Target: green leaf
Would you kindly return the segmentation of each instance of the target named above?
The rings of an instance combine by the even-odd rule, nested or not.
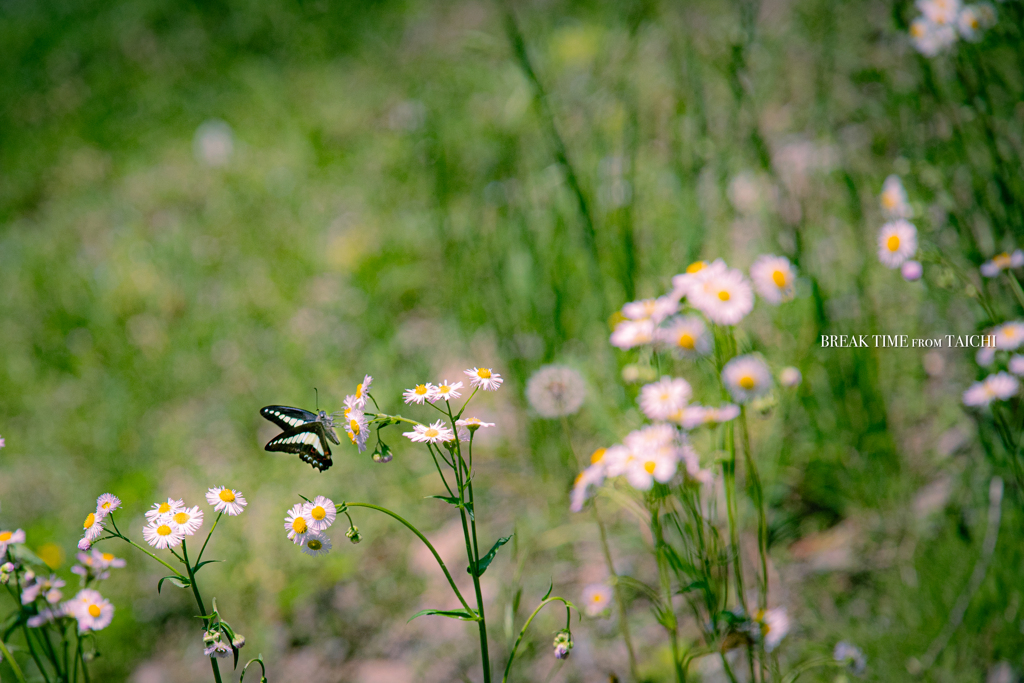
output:
[[[438,499],[448,503],[456,507],[464,507],[468,512],[471,518],[475,521],[474,509],[472,503],[467,501],[461,506],[457,497],[437,495],[432,496],[427,496],[426,498]]]
[[[499,548],[507,543],[515,535],[513,534],[508,536],[499,538],[485,556],[480,558],[478,570],[476,574],[477,577],[482,576],[496,555]],[[471,565],[467,570],[468,573],[473,574],[473,569]]]
[[[187,578],[173,575],[167,576],[160,579],[158,583],[158,593],[160,593],[164,581],[169,580],[175,585],[180,588],[186,588],[190,586]]]
[[[541,602],[542,602],[548,598],[551,594],[553,590],[553,579],[549,579],[549,587],[547,591],[541,600]]]
[[[476,614],[471,611],[466,609],[450,610],[443,610],[425,609],[412,616],[408,621],[410,622],[417,617],[427,615],[437,615],[460,620],[478,621],[479,619]]]
[[[207,560],[199,563],[193,569],[193,574],[198,573],[199,569],[208,564],[218,562],[225,562],[221,560]]]

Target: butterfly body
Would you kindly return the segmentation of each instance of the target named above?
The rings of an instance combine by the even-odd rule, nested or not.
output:
[[[264,407],[260,411],[261,416],[279,426],[284,431],[265,445],[265,451],[282,452],[297,454],[305,462],[320,471],[326,471],[332,464],[330,447],[328,441],[341,444],[335,432],[333,416],[321,410],[316,413],[288,406],[273,405]]]

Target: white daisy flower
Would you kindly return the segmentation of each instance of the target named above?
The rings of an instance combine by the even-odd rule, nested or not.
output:
[[[695,403],[686,406],[672,415],[669,419],[678,424],[685,430],[691,430],[708,422],[708,408],[700,404]]]
[[[665,376],[656,382],[644,386],[641,390],[637,401],[645,415],[652,420],[668,420],[677,412],[684,408],[692,395],[692,389],[690,385],[685,379]]]
[[[977,42],[981,40],[982,36],[982,32],[981,19],[978,12],[974,7],[969,5],[961,9],[956,18],[956,24],[957,30],[963,39],[972,42]]]
[[[924,56],[932,58],[945,51],[957,41],[957,31],[950,24],[937,24],[931,21],[926,17],[919,17],[910,24],[910,36],[915,48]]]
[[[1024,375],[1024,355],[1018,354],[1013,354],[1008,361],[1008,370],[1015,375]]]
[[[762,255],[755,260],[750,269],[751,278],[759,295],[770,304],[777,305],[794,297],[795,291],[794,287],[796,276],[795,269],[786,257],[771,255]]]
[[[975,383],[963,393],[963,404],[972,407],[980,407],[987,406],[997,400],[1006,400],[1017,394],[1020,389],[1020,381],[1015,377],[1005,372],[998,372],[987,377],[983,380]]]
[[[441,419],[429,425],[415,425],[413,431],[402,433],[413,442],[430,443],[436,444],[452,440],[454,436],[451,429],[447,428]]]
[[[764,640],[765,651],[771,652],[777,647],[788,632],[790,628],[790,620],[784,608],[774,608],[763,612],[759,612],[756,619],[760,626],[761,634]]]
[[[977,364],[982,367],[988,367],[995,361],[996,348],[992,347],[983,347],[979,349],[975,355],[975,359]]]
[[[706,422],[721,423],[727,422],[732,420],[739,416],[740,412],[739,406],[727,403],[715,408],[708,408],[705,416]]]
[[[211,487],[205,495],[207,502],[214,507],[214,511],[225,513],[230,516],[235,516],[240,515],[248,503],[241,492],[229,488],[219,487]]]
[[[1003,324],[991,331],[995,338],[995,348],[1001,350],[1013,351],[1020,347],[1024,340],[1024,322],[1018,321],[1012,321]]]
[[[573,512],[581,512],[589,495],[591,490],[600,486],[603,482],[605,477],[604,468],[601,464],[593,464],[578,474],[570,494],[570,510]]]
[[[759,356],[753,353],[733,358],[722,369],[722,381],[735,401],[739,403],[747,403],[766,394],[770,389],[772,380],[769,368]]]
[[[21,604],[28,605],[43,595],[47,601],[52,604],[60,601],[61,595],[59,589],[65,586],[65,581],[53,574],[48,577],[37,576],[34,581],[23,589],[21,596]]]
[[[67,610],[78,622],[78,627],[80,632],[101,630],[111,623],[114,612],[114,606],[97,591],[90,589],[83,589],[71,600]]]
[[[371,386],[373,378],[369,375],[365,375],[363,381],[357,385],[355,393],[353,396],[354,401],[353,406],[361,410],[365,408],[367,395]]]
[[[470,386],[479,388],[488,391],[495,391],[499,388],[503,381],[500,375],[494,372],[489,368],[481,368],[476,367],[465,370],[464,374],[470,378]]]
[[[595,617],[607,611],[613,598],[613,593],[611,587],[604,583],[588,584],[582,591],[582,603],[584,613],[591,617]]]
[[[102,524],[102,518],[94,512],[90,512],[83,522],[84,538],[93,543],[102,533],[104,528]]]
[[[666,295],[662,297],[629,302],[622,307],[622,315],[627,319],[636,321],[649,319],[656,325],[679,310],[678,298],[671,295]]]
[[[798,368],[791,366],[787,366],[782,369],[779,374],[779,384],[785,387],[790,388],[799,386],[802,380],[802,374]]]
[[[326,531],[335,521],[337,512],[335,504],[329,499],[323,496],[316,496],[312,502],[307,502],[303,510],[303,515],[310,530],[316,532]]]
[[[753,290],[741,271],[729,268],[719,259],[699,273],[697,282],[691,289],[688,301],[714,323],[722,325],[736,325],[752,310],[754,301]]]
[[[121,501],[115,496],[109,493],[105,493],[98,497],[97,502],[96,512],[99,517],[104,517],[111,512],[117,509],[121,505]]]
[[[472,434],[482,428],[489,428],[496,425],[493,423],[485,422],[476,417],[471,417],[467,418],[456,420],[456,428],[457,426],[459,440],[466,442],[470,441]]]
[[[231,645],[224,639],[219,631],[206,631],[203,638],[204,648],[203,654],[208,657],[217,658],[227,658],[232,656],[233,651]]]
[[[879,259],[885,266],[894,269],[899,267],[916,253],[917,247],[917,232],[915,226],[903,219],[897,219],[884,225],[881,229],[878,236],[878,253]]]
[[[913,282],[921,279],[923,272],[923,266],[919,261],[913,260],[908,260],[901,265],[901,274],[906,281]]]
[[[169,516],[168,523],[177,531],[186,536],[191,536],[195,534],[203,524],[204,514],[197,505],[190,508],[184,508]]]
[[[911,218],[911,208],[909,204],[907,194],[899,177],[895,175],[890,175],[884,180],[880,201],[883,212],[888,218]]]
[[[951,24],[955,22],[962,5],[961,0],[916,0],[915,5],[927,19],[935,24],[940,25]]]
[[[306,536],[302,544],[302,552],[313,557],[317,557],[326,554],[331,550],[332,546],[330,538],[323,534],[318,532],[309,532]]]
[[[124,568],[126,565],[126,560],[115,557],[112,553],[101,552],[97,550],[92,550],[91,562],[92,566],[99,570],[111,568]]]
[[[151,522],[162,516],[175,513],[184,508],[183,500],[175,500],[169,497],[165,502],[155,503],[151,509],[145,513],[146,519]]]
[[[463,387],[463,383],[461,382],[450,383],[446,380],[444,380],[436,386],[436,393],[439,399],[450,401],[459,398],[461,394],[459,390]]]
[[[526,397],[530,405],[541,417],[551,419],[574,414],[579,411],[583,404],[587,393],[586,383],[582,375],[571,367],[559,365],[545,365],[536,371],[528,380],[525,391]]]
[[[181,544],[184,539],[184,533],[174,528],[169,521],[155,520],[147,524],[143,529],[143,536],[145,541],[152,546],[159,549],[163,549],[174,548]]]
[[[310,530],[304,514],[304,504],[295,504],[288,512],[285,518],[284,528],[286,529],[288,539],[297,545],[302,545],[307,534]]]
[[[985,277],[992,278],[997,276],[1005,270],[1019,268],[1024,266],[1024,251],[1017,249],[1010,253],[1004,252],[995,256],[980,267],[981,274]]]
[[[674,448],[666,446],[655,450],[649,450],[643,453],[636,453],[637,457],[624,474],[627,481],[637,490],[646,491],[651,489],[654,482],[667,483],[675,476],[678,464],[678,458]]]
[[[403,397],[406,404],[422,404],[426,401],[432,403],[436,400],[436,387],[429,383],[424,383],[407,390],[403,393]]]
[[[620,443],[606,449],[600,461],[604,468],[605,477],[615,477],[622,476],[633,464],[638,459],[630,448]],[[641,439],[632,432],[634,441]]]
[[[357,446],[359,452],[365,451],[368,438],[370,434],[368,421],[363,411],[355,408],[345,410],[346,431],[353,445]]]
[[[701,355],[707,355],[711,352],[712,340],[704,322],[698,315],[689,315],[673,318],[665,327],[659,328],[656,332],[657,342],[670,349],[677,355],[681,357],[691,358]]]
[[[673,276],[672,281],[673,290],[671,296],[677,299],[677,300],[688,296],[692,288],[698,279],[698,274],[710,265],[707,261],[697,261],[690,264],[683,273]]]
[[[654,342],[655,326],[653,321],[649,319],[635,321],[626,319],[619,322],[615,327],[609,339],[612,345],[622,350],[626,350]]]
[[[8,547],[12,545],[21,544],[25,543],[26,535],[22,529],[18,529],[14,531],[6,530],[0,530],[0,555],[5,554]]]

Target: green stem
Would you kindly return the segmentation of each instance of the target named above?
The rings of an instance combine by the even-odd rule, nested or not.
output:
[[[767,609],[768,582],[767,549],[768,531],[762,484],[751,451],[746,407],[741,405],[740,424],[740,429],[743,446],[747,475],[750,479],[753,501],[757,510],[758,518],[758,544],[762,573],[759,600],[759,609],[763,610]]]
[[[189,563],[187,552],[187,543],[183,539],[182,548],[183,560],[188,572],[188,578],[204,624],[204,630],[209,628],[211,620],[207,616],[206,608],[200,593],[194,576],[194,572],[192,567]],[[210,657],[211,666],[216,683],[222,683],[221,675],[219,669],[219,665],[215,657]]]
[[[1013,273],[1012,269],[1009,269],[1005,271],[1011,284],[1011,288],[1019,304],[1024,308],[1024,289],[1022,289],[1021,285],[1015,274]]]
[[[636,658],[628,623],[626,604],[615,568],[607,538],[606,528],[597,510],[597,502],[595,498],[593,505],[594,515],[600,534],[601,545],[609,574],[612,580],[613,589],[619,613],[620,631],[627,649],[631,677],[634,682],[639,681]]]
[[[82,670],[84,683],[91,683],[81,645],[81,637],[76,633],[76,638],[78,641],[78,660]]]
[[[476,511],[474,501],[472,481],[468,482],[469,502],[475,514],[470,517],[471,523],[472,542],[473,552],[471,558],[474,570],[472,574],[480,619],[478,625],[481,647],[482,665],[484,669],[484,677],[485,683],[489,683],[491,674],[489,661],[488,642],[482,594],[478,573],[476,569],[479,565],[479,548],[475,520]],[[463,523],[465,526],[465,511],[461,510],[463,518]]]
[[[25,676],[17,662],[14,658],[4,642],[0,639],[0,653],[8,663],[19,683],[27,683]]]
[[[510,671],[518,648],[528,628],[533,620],[545,605],[554,602],[561,602],[565,605],[567,612],[567,623],[566,628],[568,628],[571,615],[569,602],[563,598],[556,596],[543,599],[529,617],[520,631],[509,656],[501,683],[507,683]]]
[[[735,590],[738,600],[746,615],[750,614],[747,608],[742,572],[742,560],[737,523],[736,483],[735,479],[736,465],[736,454],[734,426],[730,423],[726,431],[727,448],[729,453],[729,459],[723,462],[723,484],[725,493],[730,542],[730,547],[736,584]]]
[[[473,612],[456,585],[446,566],[434,547],[424,535],[414,526],[409,522],[397,514],[385,508],[373,504],[356,502],[343,502],[341,506],[348,507],[363,507],[381,512],[393,518],[405,526],[411,531],[425,544],[432,554],[445,575],[452,589],[459,600],[467,611]]]
[[[209,532],[206,538],[198,556],[195,563],[198,566],[201,562],[203,554],[212,535],[216,527],[224,513],[220,512]]]

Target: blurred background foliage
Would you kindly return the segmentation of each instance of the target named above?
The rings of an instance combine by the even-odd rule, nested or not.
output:
[[[211,484],[240,488],[251,506],[218,534],[211,556],[231,560],[206,571],[224,615],[270,663],[273,680],[373,681],[473,679],[474,642],[465,624],[405,620],[444,589],[417,547],[385,520],[356,516],[367,542],[314,562],[287,543],[280,522],[298,493],[380,503],[419,519],[454,557],[460,541],[447,509],[421,497],[435,493],[431,467],[393,434],[395,462],[381,466],[342,447],[325,475],[261,448],[274,431],[256,412],[262,404],[285,403],[334,410],[367,372],[383,408],[397,409],[401,389],[479,364],[496,366],[508,383],[482,402],[481,415],[499,423],[479,479],[491,504],[481,521],[493,537],[517,529],[516,544],[488,573],[497,652],[505,650],[523,616],[516,593],[542,595],[549,576],[568,597],[604,575],[591,524],[569,517],[566,492],[578,468],[559,423],[532,415],[522,394],[528,376],[546,361],[576,366],[589,380],[589,400],[570,423],[577,455],[614,441],[641,420],[621,371],[633,360],[608,346],[609,323],[623,301],[665,292],[669,278],[697,258],[723,257],[744,268],[762,251],[787,254],[802,273],[797,301],[783,308],[754,310],[744,342],[776,364],[800,366],[806,382],[754,428],[770,505],[774,579],[796,625],[782,656],[792,663],[851,639],[868,654],[870,680],[898,680],[940,631],[980,552],[991,467],[958,400],[974,373],[967,352],[817,348],[819,334],[888,332],[922,336],[975,331],[988,322],[957,287],[905,282],[874,258],[880,184],[892,172],[904,177],[925,239],[958,267],[973,267],[1024,234],[1021,3],[999,3],[1000,21],[983,40],[930,63],[912,51],[905,32],[914,10],[910,2],[803,0],[664,2],[332,2],[275,0],[202,2],[0,2],[0,348],[1,520],[27,530],[30,545],[66,575],[82,519],[104,490],[121,496],[135,537],[150,503],[169,494],[197,505]],[[155,594],[158,567],[119,547],[130,567],[104,587],[118,608],[113,625],[100,634],[96,680],[189,681],[208,675],[185,593]],[[1022,669],[1020,491],[1009,490],[997,552],[985,583],[927,680],[969,681]],[[561,678],[581,682],[624,673],[624,655],[609,624],[587,619]],[[667,670],[662,641],[644,602],[631,610],[647,676],[660,681]],[[625,573],[648,576],[635,523],[623,516],[612,541]],[[535,643],[533,680],[543,680],[553,669],[544,634]]]

